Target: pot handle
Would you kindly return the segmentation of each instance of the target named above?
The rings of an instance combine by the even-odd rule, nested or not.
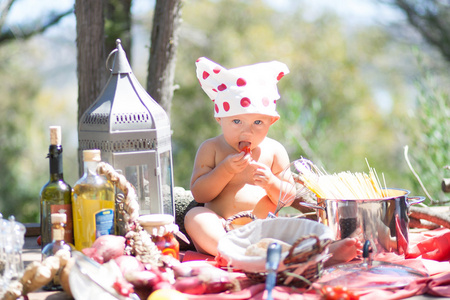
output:
[[[408,199],[408,204],[409,206],[423,202],[426,198],[422,196],[414,196],[406,198]]]
[[[310,203],[304,202],[299,202],[298,204],[305,207],[315,209],[321,210],[325,211],[325,208],[321,206]]]

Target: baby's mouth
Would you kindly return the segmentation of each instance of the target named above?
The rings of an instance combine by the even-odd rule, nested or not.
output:
[[[250,148],[251,144],[251,142],[244,141],[240,141],[238,147],[239,147],[239,151],[241,151],[246,147]]]

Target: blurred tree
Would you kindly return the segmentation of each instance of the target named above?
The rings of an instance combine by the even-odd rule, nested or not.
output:
[[[34,163],[30,154],[33,132],[31,132],[35,119],[35,107],[32,101],[38,93],[40,82],[36,73],[26,68],[19,57],[34,57],[24,49],[20,49],[21,45],[19,43],[4,46],[0,48],[0,89],[2,93],[2,101],[0,101],[0,168],[1,172],[0,189],[0,211],[5,219],[12,214],[17,220],[26,221],[35,221],[39,218],[38,201],[38,197],[40,186],[39,176],[33,172]]]
[[[15,24],[13,28],[5,25],[6,18],[11,8],[17,0],[8,0],[2,3],[2,8],[0,12],[0,28],[2,29],[0,32],[0,43],[13,40],[22,39],[26,39],[36,35],[42,33],[53,26],[59,23],[61,19],[73,13],[73,9],[70,9],[64,12],[55,12],[53,11],[49,12],[47,16],[43,16],[37,20],[32,20],[28,23],[19,25]]]
[[[425,1],[417,0],[392,0],[390,1],[382,0],[383,2],[387,2],[392,4],[399,8],[405,15],[410,25],[412,25],[429,44],[437,48],[438,50],[447,61],[450,61],[450,0],[429,0]]]
[[[79,89],[78,108],[78,118],[96,98],[100,93],[106,81],[108,73],[105,67],[106,49],[112,40],[115,48],[115,41],[118,37],[129,43],[123,47],[131,49],[131,16],[130,12],[131,6],[131,0],[88,1],[81,0],[75,1],[77,22],[78,72]],[[32,126],[18,127],[1,123],[13,134],[2,134],[2,145],[8,145],[2,153],[0,161],[9,161],[5,168],[5,184],[0,189],[5,197],[13,193],[22,201],[30,204],[30,212],[26,212],[27,205],[20,206],[20,211],[16,211],[16,215],[25,215],[38,218],[38,202],[32,203],[29,195],[36,195],[42,183],[39,179],[34,181],[40,186],[24,185],[29,188],[17,193],[18,184],[13,183],[23,181],[19,176],[19,166],[23,167],[22,163],[14,162],[14,158],[18,158],[26,155],[24,151],[19,151],[22,140],[18,136],[25,138],[25,129]],[[42,32],[54,25],[64,17],[73,12],[73,8],[63,13],[51,12],[47,17],[39,18],[40,22],[32,22],[11,28],[4,28],[0,34],[0,42],[15,39],[25,39]],[[157,82],[162,78],[173,78],[174,64],[160,57],[165,52],[161,51],[152,58],[155,60],[154,64],[163,61],[169,64],[171,68],[158,68],[152,77]],[[153,45],[155,49],[164,49],[165,46],[159,44],[167,42],[173,54],[176,50],[176,44],[172,44],[175,37],[172,32],[169,38],[164,38],[168,31],[161,31],[159,37],[162,39],[156,39]],[[0,19],[2,26],[7,14],[15,1],[11,0],[3,4]],[[176,8],[180,10],[180,0],[174,1],[157,1],[163,12],[168,8],[168,4],[177,3]],[[16,210],[18,206],[9,206],[10,210],[1,210],[6,202],[2,195],[0,199],[0,211],[7,213]],[[13,103],[6,101],[5,106],[12,105],[24,105],[15,98]],[[160,14],[154,17],[156,21],[161,27]],[[25,75],[20,83],[27,85]],[[166,89],[168,85],[163,85],[162,90]],[[171,87],[169,95],[174,91]],[[31,96],[29,102],[34,101]],[[6,113],[12,109],[5,109]],[[28,84],[31,89],[34,85]],[[174,23],[178,20],[176,15]],[[32,120],[32,117],[25,120]],[[35,177],[26,177],[30,179]],[[15,31],[19,26],[19,30]]]
[[[165,110],[170,117],[173,94],[175,88],[174,83],[176,60],[176,56],[178,45],[178,35],[181,19],[182,0],[156,0],[151,36],[149,61],[147,79],[147,91]]]
[[[183,10],[184,21],[181,25],[175,79],[180,88],[175,91],[171,111],[173,138],[175,184],[188,188],[195,153],[201,142],[219,133],[219,128],[213,117],[212,104],[199,85],[195,73],[195,60],[201,56],[207,56],[228,68],[276,59],[286,63],[292,72],[279,83],[281,98],[278,105],[281,118],[272,128],[269,134],[287,146],[292,160],[304,155],[332,172],[345,170],[366,171],[365,158],[380,172],[385,173],[388,185],[410,189],[417,195],[421,190],[405,165],[403,157],[403,146],[409,144],[411,155],[421,174],[431,170],[436,175],[426,176],[427,186],[438,188],[442,163],[448,146],[448,82],[447,65],[442,63],[442,59],[421,49],[422,60],[419,64],[430,68],[422,75],[418,74],[417,65],[411,54],[411,43],[393,41],[399,27],[362,26],[348,31],[336,15],[329,13],[312,15],[299,1],[291,1],[286,11],[276,11],[260,0],[194,0],[185,3]],[[48,143],[45,134],[37,135],[32,127],[46,116],[32,117],[36,110],[42,112],[48,102],[42,98],[34,102],[40,83],[32,68],[24,70],[22,65],[10,57],[12,52],[30,62],[32,55],[18,51],[20,44],[4,43],[8,47],[0,50],[1,87],[5,100],[0,103],[0,163],[3,179],[0,185],[0,211],[7,215],[16,208],[9,203],[19,203],[20,213],[37,221],[38,208],[36,195],[47,175],[36,174],[32,153],[37,146],[29,147],[32,142]],[[105,13],[104,36],[126,40],[126,35],[120,35],[121,28],[128,28],[128,0],[111,0],[110,3],[121,3],[123,12],[120,17],[124,24],[116,24],[117,12],[112,8],[95,11],[95,17]],[[104,46],[94,45],[103,57],[90,62],[94,72],[104,71],[105,54],[112,50]],[[21,28],[23,32],[48,27],[44,24],[53,24],[52,18],[44,16],[41,22]],[[103,84],[88,87],[85,98],[94,101]],[[446,2],[430,0],[423,11],[445,8]],[[15,28],[1,27],[6,36],[0,41],[10,41]],[[416,95],[411,86],[411,82],[416,82],[418,98],[414,101]],[[428,27],[427,32],[439,32],[440,28]],[[161,71],[160,77],[170,81],[170,77]],[[443,34],[434,41],[445,41]],[[425,5],[423,1],[407,1],[413,3]],[[436,16],[446,16],[442,10]],[[97,29],[87,26],[85,31]],[[3,10],[0,22],[4,22]],[[151,22],[148,27],[150,36]]]
[[[111,51],[116,48],[116,39],[120,38],[129,57],[131,59],[131,21],[131,6],[132,0],[85,1],[83,0],[77,0],[75,3],[75,11],[77,22],[78,78],[79,85],[78,110],[78,119],[80,119],[85,110],[93,103],[103,88],[109,75],[108,71],[105,67],[105,63],[107,55]]]
[[[395,31],[394,37],[422,51],[415,50],[417,59],[412,65],[419,71],[413,79],[416,89],[416,101],[413,106],[410,121],[405,123],[404,134],[409,136],[410,144],[410,156],[412,166],[418,174],[425,188],[434,202],[441,204],[445,197],[440,188],[441,179],[446,176],[444,166],[449,164],[450,159],[448,158],[449,138],[447,132],[450,120],[450,110],[448,66],[450,59],[450,1],[431,0],[427,1],[411,0],[377,0],[380,2],[389,3],[403,12],[406,18],[406,23],[396,24],[395,28],[402,28]],[[418,179],[410,174],[409,177],[415,190],[423,192]],[[423,55],[427,47],[435,49],[438,55],[429,56]],[[408,26],[414,28],[417,34],[411,34],[411,30],[408,30]],[[439,55],[445,60],[448,64],[443,64]]]
[[[119,39],[122,41],[122,45],[126,53],[129,60],[132,61],[132,38],[131,33],[132,21],[132,17],[131,10],[132,0],[107,0],[105,6],[105,48],[108,53],[116,48],[116,40]]]
[[[10,0],[2,2],[0,14],[0,42],[1,46],[0,51],[0,90],[2,90],[2,100],[0,104],[0,169],[2,173],[2,179],[0,183],[0,211],[5,218],[13,214],[20,222],[37,222],[39,218],[39,190],[44,182],[38,170],[40,164],[33,159],[37,154],[33,151],[40,148],[36,144],[41,136],[35,129],[40,117],[37,111],[45,110],[46,106],[38,107],[36,101],[42,82],[37,70],[33,65],[32,61],[39,61],[40,56],[28,47],[24,46],[24,41],[44,32],[59,23],[64,17],[73,13],[73,8],[63,12],[51,11],[37,19],[18,24],[6,24],[6,18],[16,1]],[[42,154],[43,162],[46,154]],[[48,143],[46,138],[44,143]]]
[[[118,0],[98,1],[76,0],[77,33],[79,98],[78,120],[100,93],[105,84],[109,74],[103,66],[106,59],[106,46],[111,47],[108,51],[112,51],[115,47],[115,39],[124,36],[131,45],[130,31],[131,27],[131,20],[130,16],[131,0]],[[158,102],[170,113],[170,108],[173,92],[173,81],[175,68],[177,43],[177,31],[181,16],[181,0],[156,0],[150,51],[147,86],[149,93]],[[111,43],[114,38],[114,48]]]
[[[78,99],[78,120],[100,94],[104,86],[109,75],[105,65],[106,56],[105,43],[105,26],[104,9],[105,1],[75,0],[75,7],[77,26],[77,51]]]
[[[411,164],[418,176],[430,198],[428,203],[442,205],[450,199],[445,199],[444,193],[441,189],[441,180],[449,175],[445,173],[445,166],[449,164],[450,160],[448,152],[450,148],[450,137],[448,133],[450,126],[450,97],[448,87],[448,76],[444,81],[431,70],[423,69],[421,78],[415,82],[418,90],[417,101],[410,126],[405,128],[411,137],[411,143],[409,153]],[[418,179],[412,178],[417,190],[422,188]],[[424,66],[419,56],[418,62],[419,68]]]

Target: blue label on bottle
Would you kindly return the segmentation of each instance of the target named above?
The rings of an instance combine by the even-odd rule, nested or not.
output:
[[[104,235],[114,234],[114,211],[111,209],[107,210],[103,210],[95,214],[96,234],[96,238],[97,238]]]

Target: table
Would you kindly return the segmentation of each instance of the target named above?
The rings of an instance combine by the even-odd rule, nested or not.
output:
[[[26,265],[33,261],[41,261],[41,251],[40,247],[37,243],[37,237],[33,235],[28,234],[25,239],[25,243],[24,247],[23,256],[24,264]],[[28,294],[29,300],[69,300],[74,298],[69,297],[65,292],[47,292],[42,290],[38,290],[38,291]],[[429,300],[433,299],[437,300],[446,299],[450,299],[450,298],[435,297],[428,295],[421,295],[408,298],[408,299],[413,300]]]

